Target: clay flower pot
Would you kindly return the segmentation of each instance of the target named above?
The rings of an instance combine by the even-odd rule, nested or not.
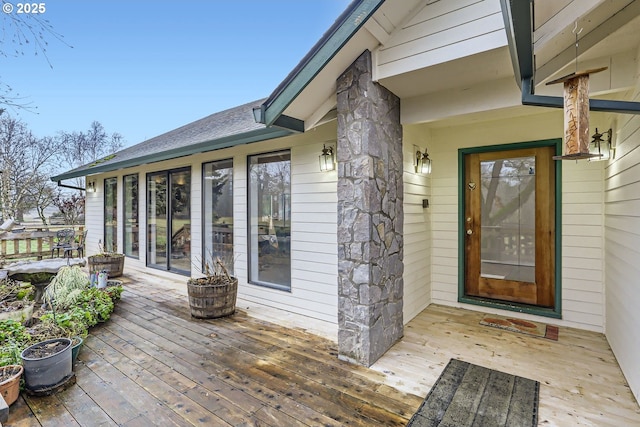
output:
[[[0,367],[0,393],[3,397],[7,405],[11,405],[18,399],[20,391],[19,387],[20,385],[20,379],[23,372],[23,367],[20,365],[9,365]]]

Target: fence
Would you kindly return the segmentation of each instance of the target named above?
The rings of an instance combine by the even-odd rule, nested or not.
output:
[[[35,259],[40,260],[44,257],[50,257],[52,254],[51,249],[54,245],[56,241],[56,234],[60,229],[72,227],[66,226],[59,226],[55,227],[37,227],[0,233],[0,264],[7,261],[31,259]],[[80,226],[75,229],[76,237],[82,234],[84,227]]]

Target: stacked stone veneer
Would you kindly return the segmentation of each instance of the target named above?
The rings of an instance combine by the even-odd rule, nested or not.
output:
[[[338,130],[337,154],[338,164],[338,184],[339,330],[339,358],[370,366],[403,335],[403,192],[402,129],[400,123],[400,101],[394,94],[371,80],[371,52],[365,51],[337,80],[337,108]]]

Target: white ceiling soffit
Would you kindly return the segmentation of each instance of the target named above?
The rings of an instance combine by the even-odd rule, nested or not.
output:
[[[387,0],[380,7],[373,16],[344,47],[338,51],[336,55],[330,62],[304,89],[286,109],[283,114],[300,119],[305,121],[305,128],[309,129],[320,123],[328,112],[335,108],[336,80],[365,50],[373,51],[388,38],[395,28],[411,15],[414,9],[423,5],[426,0]],[[427,0],[426,3],[431,3],[435,0]]]
[[[578,69],[586,68],[580,64],[590,64],[588,68],[593,68],[594,60],[600,60],[603,66],[609,66],[608,58],[618,53],[636,49],[640,42],[640,0],[534,0],[534,50],[536,66],[535,81],[537,85],[575,70],[576,54],[576,38],[574,30],[578,33]]]

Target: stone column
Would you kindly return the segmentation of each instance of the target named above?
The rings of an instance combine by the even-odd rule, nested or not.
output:
[[[370,52],[366,51],[337,79],[337,112],[338,128],[337,149],[338,171],[338,211],[339,331],[338,336],[339,358],[368,366],[372,364],[403,336],[403,183],[402,128],[400,124],[400,99],[382,86],[372,81]]]

